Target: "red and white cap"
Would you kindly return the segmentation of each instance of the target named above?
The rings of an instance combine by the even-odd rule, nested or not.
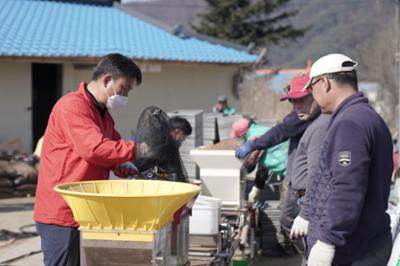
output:
[[[297,99],[302,98],[310,94],[310,92],[306,90],[306,91],[301,90],[305,87],[304,86],[309,82],[309,73],[307,73],[303,75],[298,77],[292,78],[290,84],[290,89],[288,93],[283,97],[279,100],[282,101],[289,99]]]
[[[301,91],[306,91],[310,84],[312,79],[319,76],[326,74],[341,72],[345,72],[352,71],[356,69],[358,65],[358,63],[347,56],[343,54],[334,53],[336,54],[329,54],[324,56],[320,58],[311,66],[310,73],[310,79]]]

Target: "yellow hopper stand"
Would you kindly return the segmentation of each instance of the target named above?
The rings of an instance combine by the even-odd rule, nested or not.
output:
[[[122,265],[172,265],[170,259],[171,229],[174,218],[180,217],[182,212],[185,212],[185,206],[190,208],[199,192],[199,186],[182,183],[164,181],[144,180],[109,180],[105,181],[94,181],[67,183],[56,186],[55,190],[61,194],[72,210],[75,219],[80,225],[79,229],[81,233],[81,266]]]

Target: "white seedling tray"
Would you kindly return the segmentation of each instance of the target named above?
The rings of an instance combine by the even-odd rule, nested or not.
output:
[[[244,188],[241,182],[242,168],[242,162],[235,157],[235,150],[209,150],[201,147],[190,151],[190,154],[196,163],[200,168],[200,178],[202,181],[202,195],[204,195],[222,199],[222,203],[223,207],[234,208],[240,208],[243,197],[243,190]]]
[[[235,150],[212,150],[204,149],[204,147],[199,147],[190,151],[190,154],[201,169],[240,169],[242,165],[241,161],[235,157]]]

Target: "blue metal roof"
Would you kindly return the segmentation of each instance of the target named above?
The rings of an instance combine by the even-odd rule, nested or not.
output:
[[[100,57],[113,52],[118,52],[135,59],[213,63],[247,63],[254,62],[256,57],[248,53],[231,48],[190,37],[186,38],[181,38],[135,17],[129,15],[115,8],[54,2],[21,0],[0,0],[0,56],[35,57]]]

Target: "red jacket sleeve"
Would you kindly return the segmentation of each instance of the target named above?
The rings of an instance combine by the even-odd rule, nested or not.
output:
[[[118,164],[133,160],[134,160],[134,151],[135,143],[132,141],[116,140],[112,140],[113,136],[105,137],[99,125],[94,120],[90,112],[86,110],[81,111],[77,108],[67,107],[58,112],[58,117],[54,118],[59,120],[58,126],[62,127],[64,134],[65,141],[70,144],[75,151],[86,161],[90,163],[104,167],[112,167]]]
[[[121,138],[121,137],[118,131],[114,128],[113,129],[113,140],[120,140]]]

